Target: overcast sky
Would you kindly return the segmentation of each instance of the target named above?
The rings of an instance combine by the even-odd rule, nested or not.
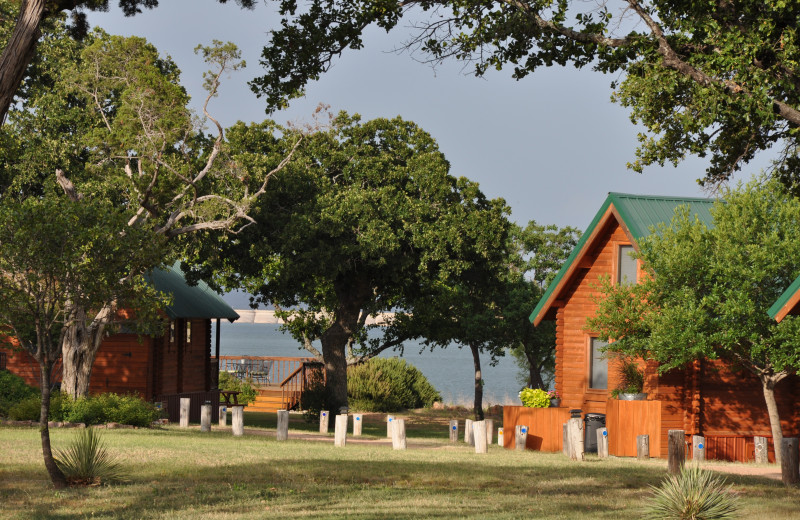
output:
[[[677,167],[650,167],[642,176],[626,169],[626,162],[634,159],[637,129],[629,122],[627,109],[610,102],[610,82],[615,78],[590,71],[556,67],[542,70],[521,81],[512,80],[510,71],[493,72],[483,79],[471,77],[460,62],[450,62],[434,70],[407,55],[392,52],[411,34],[406,23],[388,35],[382,30],[371,30],[365,39],[365,49],[346,52],[329,72],[308,88],[306,98],[293,101],[289,109],[270,116],[279,122],[308,120],[319,102],[328,104],[334,110],[361,114],[365,119],[400,116],[413,121],[434,136],[452,166],[451,173],[478,181],[488,197],[503,197],[513,210],[512,218],[522,224],[532,219],[543,224],[570,225],[585,229],[609,191],[643,194],[706,196],[695,180],[703,175],[706,162],[695,157]],[[265,103],[250,92],[247,81],[264,72],[258,62],[270,28],[279,21],[270,4],[244,11],[233,3],[222,5],[213,0],[168,0],[156,9],[128,19],[114,6],[109,13],[90,14],[90,21],[113,34],[143,36],[176,61],[182,71],[182,81],[193,98],[193,107],[199,112],[203,98],[202,73],[207,67],[192,51],[197,44],[210,44],[213,39],[233,42],[240,47],[249,66],[228,79],[210,109],[226,127],[238,120],[260,121],[266,118]],[[763,161],[747,170],[753,172],[767,164]]]

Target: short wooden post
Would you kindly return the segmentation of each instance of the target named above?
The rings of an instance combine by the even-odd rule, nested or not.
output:
[[[569,455],[571,460],[584,460],[584,423],[582,418],[577,417],[575,418],[570,418],[567,424],[570,451]]]
[[[346,447],[346,440],[348,425],[348,414],[340,414],[335,417],[335,428],[334,447]]]
[[[244,432],[243,413],[244,405],[237,405],[232,407],[232,431],[234,436],[242,436]]]
[[[486,428],[487,445],[491,445],[493,441],[494,425],[494,419],[486,419],[484,420]]]
[[[392,432],[392,445],[394,450],[406,450],[407,446],[406,440],[405,419],[394,419],[393,423]]]
[[[642,460],[649,460],[650,456],[649,435],[637,435],[637,459]]]
[[[515,449],[519,451],[525,451],[526,447],[528,432],[527,426],[517,425],[515,429]]]
[[[499,426],[498,431],[498,446],[504,447],[504,428]]]
[[[754,437],[755,453],[754,452],[755,463],[760,464],[768,464],[768,438],[761,436]]]
[[[475,450],[476,454],[484,454],[488,453],[488,433],[485,421],[475,421],[473,424],[473,434]]]
[[[465,422],[464,438],[464,442],[471,446],[474,446],[474,438],[473,423],[474,421],[470,419],[466,419]]]
[[[353,436],[358,437],[362,436],[363,416],[362,414],[353,414]]]
[[[692,437],[692,459],[695,461],[701,462],[706,460],[706,447],[705,440],[704,436],[694,435]]]
[[[387,438],[391,439],[393,438],[392,429],[394,425],[394,423],[393,425],[395,419],[393,415],[387,415],[386,422],[387,420]]]
[[[599,458],[608,458],[609,455],[608,450],[608,435],[607,428],[603,427],[596,430],[597,439],[598,455]]]
[[[685,452],[686,448],[685,439],[685,432],[682,430],[668,430],[668,470],[670,474],[679,474],[681,471],[685,463]]]
[[[781,460],[782,480],[785,485],[797,485],[800,481],[800,453],[798,449],[799,445],[797,436],[790,438],[783,438],[781,448]]]
[[[562,451],[564,455],[569,457],[570,453],[569,443],[568,428],[567,423],[564,423],[562,429]]]
[[[449,438],[450,442],[454,443],[458,441],[458,420],[450,420],[449,431]]]
[[[211,406],[210,402],[201,405],[201,432],[211,432]]]
[[[224,405],[220,405],[219,408],[219,414],[218,425],[221,427],[226,427],[227,425],[227,407]]]
[[[180,398],[180,422],[179,424],[181,428],[186,428],[189,424],[189,415],[191,399],[189,398]]]
[[[329,427],[329,412],[324,410],[320,412],[320,421],[319,432],[327,434]]]
[[[288,410],[277,410],[277,428],[276,437],[278,441],[284,441],[288,440],[289,413]]]

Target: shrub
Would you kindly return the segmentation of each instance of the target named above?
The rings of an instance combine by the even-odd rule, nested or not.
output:
[[[160,412],[154,404],[147,402],[135,395],[125,395],[107,394],[114,397],[113,398],[106,414],[108,421],[129,425],[144,427],[150,426],[152,422],[159,418]]]
[[[103,424],[109,422],[108,417],[108,408],[111,403],[106,394],[102,394],[97,396],[81,397],[71,401],[64,413],[63,420],[68,422],[79,423],[83,423],[89,425]]]
[[[363,411],[393,412],[408,409],[432,406],[435,401],[441,400],[441,395],[417,368],[397,358],[373,358],[365,363],[352,367],[348,371],[348,395],[352,409]]]
[[[653,495],[646,508],[646,517],[652,519],[677,520],[718,520],[735,518],[738,508],[738,499],[732,492],[730,486],[726,485],[725,479],[717,476],[696,466],[686,466],[679,475],[674,475],[665,480],[659,488],[652,487]]]
[[[218,388],[221,390],[230,391],[236,391],[240,392],[237,397],[239,404],[250,404],[256,400],[257,391],[250,380],[243,380],[239,379],[227,372],[221,371],[219,374]]]
[[[127,475],[115,458],[110,455],[103,444],[100,434],[93,428],[86,428],[78,431],[69,447],[65,450],[56,450],[55,457],[55,462],[64,474],[70,485],[96,485],[106,482],[127,480]]]
[[[524,388],[519,394],[520,399],[524,407],[542,408],[546,408],[550,406],[550,401],[551,397],[550,393],[542,389]]]
[[[39,395],[39,390],[27,385],[22,378],[6,370],[0,370],[0,417],[10,417],[9,412],[12,406],[22,401]]]
[[[619,383],[617,388],[618,392],[616,393],[630,393],[634,394],[643,392],[644,382],[644,375],[635,362],[629,359],[625,359],[621,364],[619,370]]]
[[[12,420],[22,421],[29,420],[38,421],[40,417],[41,401],[38,396],[30,396],[32,397],[25,398],[10,406],[8,416]]]

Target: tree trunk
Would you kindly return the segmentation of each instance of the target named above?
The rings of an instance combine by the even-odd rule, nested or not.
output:
[[[474,372],[474,414],[476,422],[484,420],[484,416],[482,407],[483,391],[483,386],[481,364],[479,354],[480,352],[478,346],[474,344],[470,344],[470,348],[473,356]]]
[[[86,310],[78,308],[73,311],[74,317],[71,324],[66,327],[62,342],[62,390],[73,398],[86,397],[89,392],[89,386],[94,362],[103,338],[105,328],[109,324],[112,313],[109,306],[98,313],[92,322],[87,326]]]
[[[0,126],[4,123],[10,106],[17,91],[22,81],[27,68],[34,56],[36,45],[40,36],[40,25],[45,16],[45,0],[22,0],[20,11],[14,30],[5,48],[0,56]]]
[[[541,370],[534,360],[528,357],[529,376],[529,380],[528,382],[529,388],[537,389],[537,388],[546,390],[543,380],[541,376]]]
[[[54,362],[50,361],[40,362],[41,407],[40,412],[40,431],[44,463],[53,484],[56,489],[61,489],[67,486],[66,478],[56,464],[52,454],[49,432],[48,419],[50,404],[50,399],[51,373]]]
[[[347,363],[345,353],[347,338],[346,334],[342,334],[341,327],[335,324],[323,333],[321,340],[326,379],[325,383],[327,402],[327,406],[334,415],[338,413],[341,408],[348,406],[347,387]]]
[[[764,396],[767,408],[772,434],[776,461],[777,465],[781,465],[781,447],[783,438],[778,407],[775,399],[774,388],[777,381],[775,375],[761,374],[760,376]]]

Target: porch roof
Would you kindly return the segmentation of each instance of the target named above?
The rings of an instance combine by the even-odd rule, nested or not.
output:
[[[794,281],[770,308],[768,311],[769,316],[779,322],[789,314],[793,311],[792,310],[800,304],[800,275]]]
[[[171,319],[186,318],[224,318],[232,322],[238,319],[239,315],[215,292],[201,280],[194,287],[188,284],[179,266],[179,261],[169,267],[155,269],[147,276],[156,289],[164,293],[173,295],[173,303],[164,310]]]
[[[613,217],[617,220],[631,241],[633,246],[638,250],[638,240],[651,234],[659,224],[670,222],[675,213],[675,209],[681,206],[688,205],[695,216],[709,227],[713,226],[713,218],[710,211],[716,199],[646,195],[636,195],[610,192],[601,207],[564,264],[545,292],[530,316],[530,321],[536,326],[543,320],[552,307],[560,292],[580,264],[582,259],[591,248],[605,224]]]

